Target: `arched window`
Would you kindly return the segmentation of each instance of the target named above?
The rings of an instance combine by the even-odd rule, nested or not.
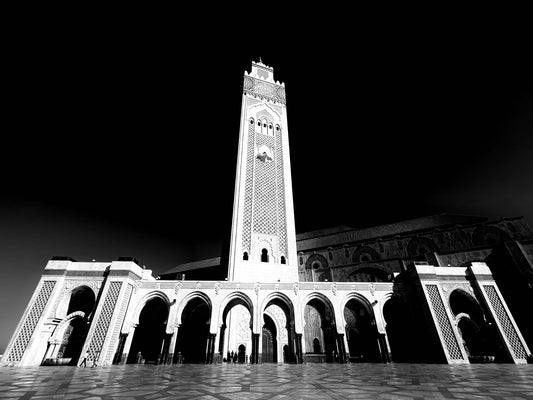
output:
[[[266,249],[262,249],[261,256],[261,262],[267,262],[269,261],[268,250]]]
[[[254,120],[252,117],[250,120],[250,124],[253,125],[254,124]]]
[[[303,265],[303,257],[300,256],[299,259],[299,264],[302,265]]]
[[[328,253],[328,257],[331,262],[333,259],[333,254],[331,250],[329,250]]]
[[[244,252],[243,255],[243,260],[247,260],[249,259],[248,252]]]
[[[345,257],[348,258],[350,257],[350,254],[348,248],[345,248]]]
[[[286,261],[285,256],[281,256],[281,264],[286,264]]]

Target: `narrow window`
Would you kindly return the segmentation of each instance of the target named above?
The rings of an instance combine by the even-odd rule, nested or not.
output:
[[[284,256],[281,256],[281,264],[286,264],[286,260]]]
[[[254,125],[252,124],[254,124],[254,120],[252,117],[250,120],[250,124]]]
[[[328,252],[328,257],[330,261],[333,260],[333,255],[331,251]]]
[[[261,258],[261,262],[268,262],[269,258],[268,254],[268,250],[266,249],[262,249]]]
[[[303,265],[303,257],[299,257],[299,264],[302,265]]]
[[[348,248],[345,248],[345,257],[348,258],[350,257],[350,254]]]
[[[247,260],[249,259],[248,252],[244,252],[243,255],[243,260]]]

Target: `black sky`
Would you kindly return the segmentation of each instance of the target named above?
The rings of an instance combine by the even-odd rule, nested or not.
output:
[[[184,29],[180,22],[106,21],[60,24],[20,24],[9,33],[4,53],[4,106],[0,198],[0,267],[2,271],[0,352],[8,341],[49,257],[62,254],[78,260],[112,261],[120,256],[133,256],[158,273],[183,262],[218,255],[222,241],[227,238],[232,208],[243,72],[258,58],[275,68],[275,78],[286,83],[290,147],[297,233],[340,224],[363,227],[445,212],[481,215],[497,218],[523,215],[533,224],[533,91],[531,47],[519,23],[446,19],[435,25],[433,19],[365,22],[360,14],[353,21],[346,17],[325,26],[317,22],[289,31],[290,20],[258,31],[247,22],[233,25],[224,20]]]

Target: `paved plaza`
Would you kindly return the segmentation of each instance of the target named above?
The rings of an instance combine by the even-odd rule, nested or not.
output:
[[[21,399],[240,399],[533,399],[533,365],[473,365],[355,364],[341,365],[337,364],[277,365],[271,364],[249,365],[191,365],[179,364],[170,366],[131,365],[96,368],[56,367],[31,367],[19,368],[5,367],[0,369],[0,398]]]

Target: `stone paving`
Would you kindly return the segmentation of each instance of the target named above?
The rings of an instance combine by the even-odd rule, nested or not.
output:
[[[13,399],[236,399],[499,399],[533,399],[533,365],[490,364],[482,365],[372,364],[331,364],[281,365],[268,364],[252,365],[191,365],[180,364],[169,366],[131,365],[96,368],[56,367],[27,367],[21,368],[5,367],[0,369],[0,398]]]

